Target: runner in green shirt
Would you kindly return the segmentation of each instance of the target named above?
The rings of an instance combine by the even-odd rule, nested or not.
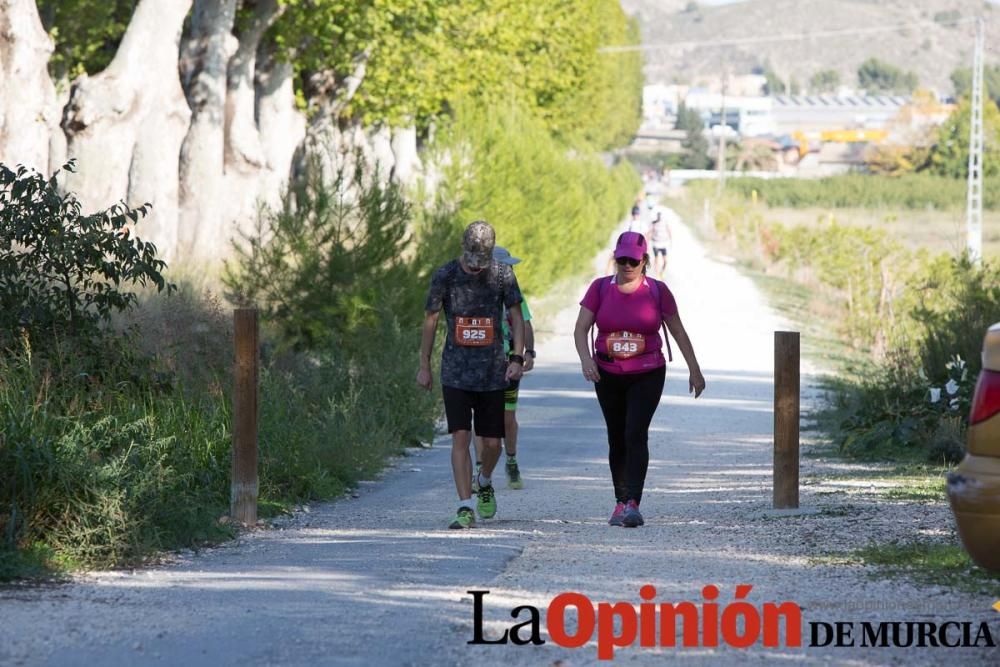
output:
[[[520,380],[510,380],[504,391],[505,412],[504,410],[505,434],[503,441],[506,457],[505,470],[510,489],[522,489],[524,485],[517,459],[518,425],[516,414]],[[531,322],[531,314],[526,302],[522,299],[521,306],[524,322],[525,349],[524,354],[525,362],[523,370],[527,372],[533,368],[535,357],[533,329]],[[520,262],[519,258],[514,257],[505,248],[496,246],[493,255],[494,259],[504,264],[512,266]],[[504,353],[509,355],[511,351],[512,334],[506,310],[502,319],[502,334],[504,346]],[[476,437],[476,451],[477,471],[481,462],[483,444],[480,438]],[[473,475],[474,485],[477,477]]]

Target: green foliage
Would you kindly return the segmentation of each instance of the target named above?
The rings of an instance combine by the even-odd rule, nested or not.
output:
[[[638,18],[626,19],[617,2],[594,2],[593,10],[596,31],[589,74],[585,74],[578,88],[562,108],[553,108],[546,117],[552,127],[551,117],[568,116],[565,125],[553,126],[558,133],[568,139],[584,139],[599,148],[616,148],[630,143],[641,122],[642,91],[643,83],[641,54],[637,51],[597,54],[596,48],[607,46],[626,46],[640,44],[641,38]]]
[[[101,386],[81,385],[60,369],[79,365],[71,359],[38,358],[27,346],[0,358],[0,411],[5,425],[0,453],[0,534],[7,549],[43,544],[57,565],[73,567],[106,566],[140,561],[155,549],[199,543],[219,534],[212,521],[226,508],[225,483],[228,477],[228,447],[223,404],[206,395],[191,397],[181,393],[160,395],[154,390],[139,388],[120,377],[107,377]]]
[[[173,379],[168,383],[136,385],[130,378],[137,369],[110,376],[122,367],[110,368],[101,384],[81,383],[62,369],[79,367],[81,360],[34,356],[28,346],[0,357],[0,554],[0,579],[36,574],[44,564],[54,569],[135,565],[166,549],[199,545],[230,537],[231,531],[216,520],[228,511],[231,433],[230,320],[218,305],[188,290],[144,302],[131,315],[143,334],[137,342],[156,350],[156,367]],[[384,319],[368,334],[380,344],[355,353],[340,349],[307,354],[271,353],[275,345],[267,343],[261,371],[259,438],[260,505],[277,506],[336,495],[379,468],[387,456],[432,436],[435,398],[413,389],[413,369],[398,359],[415,356],[419,336]],[[109,356],[128,356],[122,350]]]
[[[403,361],[418,358],[419,334],[415,328],[402,328],[388,316],[363,333],[369,344],[351,349],[323,349],[304,355],[277,357],[262,374],[262,393],[269,399],[261,405],[260,444],[261,491],[265,497],[298,501],[333,497],[380,470],[389,456],[402,454],[405,447],[432,441],[438,412],[437,395],[418,390],[414,384],[415,366]]]
[[[884,230],[850,227],[838,224],[832,217],[815,225],[788,227],[737,204],[717,207],[714,224],[720,235],[734,243],[741,252],[769,265],[777,264],[793,275],[805,270],[813,281],[838,297],[842,304],[842,313],[839,319],[839,333],[859,349],[884,348],[890,323],[889,300],[895,279],[891,268],[908,259],[907,254],[899,244],[890,240]]]
[[[868,352],[869,359],[858,367],[849,367],[847,376],[834,387],[830,415],[837,415],[831,429],[843,452],[856,457],[948,462],[960,458],[974,384],[979,372],[982,337],[1000,312],[1000,264],[987,262],[978,267],[967,259],[905,250],[881,229],[845,227],[831,217],[814,225],[790,227],[765,218],[763,212],[736,199],[731,189],[728,199],[715,205],[715,226],[720,235],[732,243],[740,254],[836,298],[840,306],[828,323],[857,350]]]
[[[966,201],[966,185],[963,180],[923,172],[895,177],[864,174],[849,174],[813,179],[782,178],[766,179],[747,177],[726,179],[727,191],[749,200],[753,191],[757,192],[761,201],[772,207],[809,208],[813,207],[832,208],[891,208],[952,210],[964,208]],[[984,207],[991,210],[1000,207],[1000,178],[993,176],[984,180]],[[716,185],[714,181],[700,181],[691,183],[692,190],[700,197],[713,196]]]
[[[995,104],[1000,105],[1000,64],[984,64],[984,95],[992,99]],[[972,80],[972,68],[958,68],[951,73],[950,78],[954,88],[954,94],[956,98],[971,98]]]
[[[636,54],[597,54],[598,47],[638,43],[638,31],[614,0],[559,0],[551,2],[480,0],[367,0],[355,4],[334,0],[284,0],[287,9],[276,28],[276,43],[302,74],[331,71],[339,80],[352,72],[362,56],[367,62],[364,80],[345,112],[371,124],[416,124],[422,128],[462,99],[472,96],[486,105],[514,100],[543,119],[550,130],[567,137],[584,137],[604,147],[625,142],[638,125],[641,93],[641,62]]]
[[[961,11],[957,10],[946,10],[935,12],[933,16],[933,21],[937,23],[946,24],[953,24],[961,19]]]
[[[997,321],[1000,310],[1000,264],[987,262],[978,267],[965,257],[956,259],[944,254],[920,263],[908,278],[907,288],[899,300],[901,317],[895,338],[896,345],[910,356],[932,382],[944,383],[948,379],[943,369],[957,357],[966,361],[974,380],[981,367],[982,338],[987,328]]]
[[[711,163],[708,153],[709,147],[708,141],[704,134],[704,123],[700,115],[696,110],[687,108],[682,102],[678,107],[676,127],[685,131],[685,136],[682,145],[686,152],[680,164],[681,168],[698,169],[706,169]]]
[[[598,155],[583,147],[572,147],[552,138],[543,124],[530,114],[515,107],[495,107],[487,109],[460,107],[454,124],[449,128],[440,148],[451,159],[445,175],[451,189],[443,195],[448,208],[454,212],[452,229],[457,232],[474,219],[484,218],[497,229],[497,242],[527,260],[516,267],[521,288],[532,294],[541,294],[560,277],[586,266],[605,241],[608,225],[626,212],[642,184],[629,164],[622,162],[609,171]],[[449,249],[453,258],[459,248],[455,243]]]
[[[764,95],[784,95],[787,91],[787,87],[785,82],[773,68],[769,60],[759,69],[766,79],[764,90]]]
[[[294,184],[280,211],[265,211],[258,219],[258,227],[235,246],[236,259],[228,265],[223,279],[235,302],[257,305],[264,320],[276,322],[284,339],[300,349],[345,344],[357,329],[370,326],[384,314],[375,307],[379,304],[391,313],[401,290],[402,253],[407,241],[407,228],[410,221],[410,207],[395,184],[382,184],[378,173],[367,177],[360,159],[330,175],[315,160],[300,183]],[[401,313],[413,321],[412,311]]]
[[[83,351],[76,345],[45,339],[46,355],[33,354],[31,338],[23,336],[20,348],[0,350],[0,524],[0,576],[7,578],[37,572],[39,564],[53,568],[104,567],[141,563],[161,550],[225,539],[232,532],[216,521],[228,508],[231,429],[230,323],[218,304],[188,290],[165,292],[116,317],[112,325],[130,330],[134,335],[98,338],[99,349]],[[279,305],[268,302],[261,378],[259,437],[261,504],[278,508],[301,500],[331,497],[378,469],[388,456],[432,437],[438,398],[413,388],[413,368],[398,360],[416,357],[419,338],[415,325],[425,285],[417,285],[400,259],[408,209],[396,191],[365,181],[366,187],[349,198],[343,187],[324,193],[300,187],[296,204],[303,225],[296,228],[314,248],[306,249],[289,237],[288,209],[273,215],[282,231],[287,260],[304,262],[267,275],[280,287],[290,290],[325,288]],[[275,260],[281,254],[257,238],[257,269],[263,256]],[[311,272],[312,281],[294,280],[296,267]],[[332,250],[334,240],[350,250]],[[272,331],[283,332],[274,345]]]
[[[884,361],[856,370],[855,376],[841,385],[833,396],[832,409],[841,416],[833,426],[833,434],[842,452],[852,457],[866,459],[883,459],[928,462],[938,464],[954,464],[962,458],[969,410],[975,378],[963,361],[956,357],[935,371],[938,380],[931,380],[910,354],[897,347]]]
[[[905,72],[894,66],[873,57],[864,61],[858,68],[858,77],[859,87],[871,93],[894,93],[899,94],[910,93],[918,87],[919,83],[916,75],[912,72]]]
[[[101,323],[106,323],[113,314],[125,311],[136,303],[136,293],[128,290],[151,283],[159,290],[172,289],[161,276],[166,263],[156,258],[154,245],[143,242],[128,231],[128,223],[134,224],[148,212],[148,204],[136,210],[118,204],[103,212],[84,216],[74,194],[60,194],[55,175],[47,180],[37,173],[20,166],[15,172],[0,163],[0,335],[10,341],[24,331],[33,337],[58,335],[93,336]],[[65,168],[72,171],[72,161]]]
[[[840,75],[836,70],[830,69],[825,69],[816,72],[809,80],[809,87],[811,92],[818,93],[824,93],[835,92],[840,85]]]
[[[49,70],[54,79],[74,78],[84,73],[95,74],[109,65],[123,36],[138,0],[37,0],[37,6],[44,27],[54,42],[55,50],[49,62]]]
[[[597,53],[600,47],[639,44],[638,22],[628,19],[616,0],[557,0],[542,3],[524,0],[279,0],[284,11],[265,39],[295,66],[307,97],[335,91],[362,61],[366,63],[364,79],[354,98],[343,109],[344,116],[359,118],[366,124],[413,125],[425,128],[462,98],[475,97],[485,104],[514,101],[542,118],[550,130],[569,140],[585,139],[604,149],[627,144],[639,125],[641,112],[641,57],[637,52]],[[56,79],[100,71],[111,62],[136,5],[136,0],[72,0],[65,2],[42,0],[39,5],[44,24],[57,45],[50,66]]]
[[[378,174],[367,174],[357,161],[358,166],[327,173],[316,163],[290,191],[281,210],[262,212],[257,230],[236,246],[237,258],[226,269],[224,280],[235,301],[258,306],[263,321],[278,333],[278,348],[295,347],[301,355],[280,355],[261,382],[271,401],[262,408],[261,448],[267,488],[273,497],[319,497],[334,493],[379,468],[387,455],[399,452],[403,446],[431,440],[436,413],[436,396],[416,390],[413,381],[414,367],[399,360],[416,359],[426,283],[415,277],[431,264],[407,231],[417,224],[397,185],[382,182]]]
[[[957,179],[965,179],[968,175],[968,168],[971,119],[971,102],[966,99],[961,102],[958,107],[937,130],[936,141],[929,158],[929,170],[934,173]],[[994,101],[986,98],[983,103],[983,118],[984,150],[982,166],[984,179],[996,179],[1000,174],[1000,110]]]
[[[961,544],[936,542],[930,538],[924,537],[913,541],[882,544],[871,544],[854,552],[853,559],[861,563],[876,566],[889,576],[908,579],[922,586],[951,586],[963,591],[992,598],[1000,581],[1000,574],[988,571],[975,564]]]

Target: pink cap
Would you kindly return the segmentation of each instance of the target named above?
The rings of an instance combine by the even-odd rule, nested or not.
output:
[[[647,251],[647,241],[641,233],[628,231],[621,234],[618,238],[614,254],[615,258],[622,257],[628,257],[637,260],[642,260]]]

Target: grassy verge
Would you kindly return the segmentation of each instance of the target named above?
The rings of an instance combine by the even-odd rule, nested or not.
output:
[[[183,288],[179,294],[147,300],[121,325],[138,327],[139,336],[122,340],[151,350],[139,357],[146,361],[98,374],[74,371],[89,361],[68,353],[63,359],[26,352],[0,357],[0,412],[4,424],[0,444],[0,579],[50,577],[69,570],[129,566],[155,562],[165,550],[200,547],[232,538],[236,530],[223,519],[228,512],[231,428],[230,319],[216,300]],[[398,354],[416,355],[417,333],[386,325],[377,334],[388,346],[366,354],[308,354],[277,350],[266,341],[261,376],[259,436],[260,517],[267,520],[304,501],[335,497],[381,469],[388,458],[432,437],[438,397],[413,390],[411,368],[398,363]],[[114,344],[99,358],[106,362],[117,354]]]
[[[887,500],[926,503],[946,503],[945,488],[945,477],[952,467],[928,465],[920,463],[891,465],[875,465],[862,467],[841,473],[827,473],[807,476],[803,481],[803,486],[810,488],[817,494],[864,494]]]
[[[919,584],[948,586],[969,593],[995,595],[1000,587],[1000,574],[990,572],[976,565],[960,545],[943,543],[928,540],[881,544],[873,544],[859,549],[846,555],[847,562],[875,566],[879,576],[902,577]]]

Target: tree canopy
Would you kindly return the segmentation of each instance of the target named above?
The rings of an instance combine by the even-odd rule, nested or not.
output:
[[[1000,105],[1000,64],[989,64],[984,66],[984,93]],[[970,96],[972,85],[972,68],[958,68],[953,71],[950,76],[954,89],[955,97],[960,98]]]
[[[94,73],[106,67],[111,61],[139,0],[38,0],[37,5],[43,25],[54,41],[55,50],[50,60],[50,72],[55,79],[71,78],[85,72]]]
[[[929,167],[932,172],[957,178],[966,178],[968,174],[969,146],[971,118],[971,103],[966,98],[938,130],[937,141],[930,154]],[[992,100],[986,99],[983,104],[984,154],[983,163],[983,177],[993,177],[1000,173],[1000,114],[1000,110]]]
[[[809,80],[809,87],[811,92],[820,93],[835,92],[840,84],[840,75],[836,70],[830,69],[825,69],[816,72]]]
[[[870,93],[908,93],[917,88],[919,84],[916,74],[912,72],[905,72],[897,67],[873,57],[864,61],[858,68],[858,78],[859,86]]]
[[[459,100],[471,98],[488,105],[513,101],[537,115],[554,134],[570,140],[583,139],[602,147],[625,144],[639,124],[641,96],[641,57],[636,53],[599,53],[598,48],[639,43],[638,26],[628,20],[617,0],[280,0],[276,3],[281,15],[266,37],[266,44],[294,65],[305,98],[324,94],[340,85],[364,62],[364,77],[354,96],[339,111],[368,125],[380,124],[429,126],[439,114],[448,113]],[[110,62],[139,0],[38,0],[44,24],[57,45],[50,69],[56,78],[100,71]],[[262,0],[239,0],[240,16],[248,16]]]
[[[475,98],[487,104],[514,101],[537,114],[556,135],[585,138],[605,146],[627,138],[638,123],[641,77],[639,56],[597,53],[600,46],[638,43],[638,27],[630,25],[616,0],[554,0],[542,3],[521,0],[282,0],[287,9],[276,27],[276,43],[303,76],[326,69],[342,79],[352,72],[361,58],[367,62],[363,83],[343,112],[369,123],[425,125],[462,99]]]

